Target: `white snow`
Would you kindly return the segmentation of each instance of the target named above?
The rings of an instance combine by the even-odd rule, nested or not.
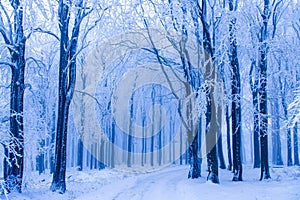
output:
[[[51,176],[45,174],[41,175],[33,174],[29,177],[27,174],[25,181],[26,182],[24,192],[20,194],[15,193],[9,194],[8,199],[12,199],[29,200],[29,199],[56,200],[74,199],[79,200],[155,200],[192,200],[196,199],[207,200],[205,199],[214,200],[238,199],[249,200],[300,200],[300,167],[270,168],[272,179],[268,180],[259,181],[260,169],[253,169],[249,166],[244,167],[244,182],[232,182],[232,173],[227,170],[220,170],[220,179],[221,183],[217,185],[206,181],[207,172],[202,170],[202,177],[195,180],[187,179],[188,166],[171,166],[154,172],[138,170],[125,171],[125,168],[119,169],[106,169],[101,171],[93,170],[89,170],[81,172],[75,170],[69,170],[67,174],[67,191],[63,195],[51,192],[49,189],[51,182]],[[2,195],[1,198],[6,198]]]

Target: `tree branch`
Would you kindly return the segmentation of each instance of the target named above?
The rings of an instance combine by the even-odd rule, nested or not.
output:
[[[50,31],[44,30],[41,28],[34,28],[36,29],[32,29],[32,31],[27,38],[29,38],[30,37],[31,33],[35,33],[35,32],[47,34],[52,36],[58,41],[60,41],[60,38],[54,33]]]
[[[6,65],[12,68],[15,68],[15,65],[12,63],[0,61],[0,65]]]

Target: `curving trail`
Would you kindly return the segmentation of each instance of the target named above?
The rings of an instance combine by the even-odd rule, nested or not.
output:
[[[130,168],[137,171],[121,171],[116,169],[94,170],[89,170],[80,172],[72,170],[68,172],[67,185],[67,191],[63,195],[51,192],[49,189],[51,182],[51,176],[46,174],[42,175],[34,174],[30,174],[27,177],[30,184],[22,194],[16,193],[9,194],[8,199],[25,200],[117,200],[211,200],[222,200],[229,199],[234,200],[238,199],[249,200],[300,200],[300,167],[271,168],[271,175],[272,179],[267,181],[258,181],[259,177],[260,169],[253,169],[252,166],[244,166],[244,182],[232,182],[232,173],[226,170],[220,170],[220,179],[221,183],[217,185],[206,181],[207,172],[202,169],[202,177],[196,180],[187,180],[188,166],[170,166],[159,171],[144,173],[136,172],[142,168]],[[0,199],[6,199],[3,195]],[[205,167],[204,163],[201,167]]]
[[[244,176],[245,181],[241,182],[231,182],[232,174],[226,170],[220,170],[221,185],[216,185],[206,181],[206,173],[204,170],[202,173],[204,177],[194,180],[187,179],[188,166],[180,166],[174,167],[172,166],[160,171],[144,174],[132,175],[99,187],[96,191],[79,196],[77,200],[93,199],[110,200],[195,200],[199,199],[203,200],[220,199],[236,199],[255,200],[259,199],[263,200],[290,199],[300,200],[300,177],[294,177],[300,175],[300,170],[296,172],[293,176],[288,177],[284,180],[276,180],[275,177],[281,176],[282,179],[286,171],[274,172],[273,171],[274,179],[270,181],[258,181],[257,175],[259,171],[251,168],[248,171]]]

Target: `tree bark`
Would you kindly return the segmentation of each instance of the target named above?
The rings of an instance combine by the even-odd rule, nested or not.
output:
[[[292,166],[293,165],[292,156],[292,140],[291,129],[289,126],[287,129],[287,164],[288,166]],[[288,106],[285,98],[282,95],[282,103],[284,114],[285,120],[288,120]],[[282,94],[283,95],[285,95],[286,94],[285,89],[282,81],[280,77],[280,81],[279,81]],[[286,80],[284,80],[284,84],[286,84]]]
[[[242,169],[241,146],[241,99],[240,94],[241,86],[239,64],[238,58],[237,43],[235,34],[235,30],[236,18],[233,18],[230,23],[229,27],[230,43],[229,57],[230,63],[232,70],[232,80],[231,84],[232,102],[231,110],[232,120],[232,139],[233,161],[233,172],[234,174],[233,181],[242,181]],[[229,8],[230,12],[234,11],[233,1],[231,0],[229,2]]]
[[[212,83],[214,85],[210,85],[211,81],[216,81],[216,74],[214,62],[214,55],[209,28],[206,17],[207,13],[206,8],[206,4],[207,4],[206,0],[202,0],[202,6],[201,10],[198,2],[198,5],[200,14],[199,14],[203,29],[203,46],[205,53],[205,62],[207,62],[205,69],[205,80],[208,85],[206,88],[206,102],[207,106],[206,117],[206,135],[207,141],[206,139],[207,147],[207,157],[208,169],[209,173],[207,179],[214,183],[219,183],[218,170],[218,162],[217,151],[216,149],[218,128],[217,121],[217,106],[214,97],[215,83]]]
[[[231,172],[232,168],[232,155],[231,151],[230,130],[230,119],[229,114],[228,105],[226,105],[226,119],[227,135],[227,149],[228,153],[227,151],[228,157],[228,170],[230,170]]]
[[[198,157],[198,133],[196,133],[195,138],[194,136],[193,141],[189,147],[189,160],[190,168],[189,172],[188,177],[189,178],[195,179],[201,177],[201,165],[200,161]]]
[[[270,16],[269,0],[264,0],[264,9],[262,14],[263,24],[261,28],[261,35],[260,40],[261,44],[260,49],[260,62],[259,64],[260,68],[259,79],[260,83],[259,94],[259,109],[260,118],[259,128],[260,136],[261,158],[261,173],[260,180],[264,179],[268,179],[270,178],[268,158],[268,124],[267,93],[267,69],[268,65],[267,61],[268,47],[267,43],[268,35],[268,20]]]
[[[273,103],[275,105],[271,104],[272,118],[272,161],[274,165],[283,165],[283,163],[281,151],[281,147],[280,132],[280,125],[279,112],[278,108],[279,108],[278,98],[275,98]]]
[[[251,69],[249,74],[250,80],[250,84],[252,93],[252,97],[253,109],[254,109],[253,114],[253,137],[254,157],[254,163],[253,167],[255,168],[259,168],[261,164],[260,155],[259,135],[259,115],[258,96],[258,84],[259,84],[257,68],[256,61],[253,59],[251,63]],[[254,81],[252,81],[252,77],[254,72]]]
[[[7,46],[9,46],[9,50],[11,58],[11,74],[10,97],[10,130],[11,136],[8,144],[5,144],[4,148],[5,152],[4,173],[4,178],[7,191],[9,192],[13,190],[20,192],[22,191],[22,184],[24,161],[24,131],[23,116],[24,94],[25,87],[24,83],[25,63],[25,49],[26,37],[24,36],[23,25],[23,8],[18,0],[12,0],[10,2],[13,9],[13,32],[11,36],[7,36],[8,32],[0,31],[2,35]],[[2,30],[5,27],[1,27]]]
[[[218,138],[217,146],[218,156],[221,170],[222,169],[226,169],[225,159],[224,159],[222,140],[222,135],[220,134]]]
[[[297,131],[298,123],[295,123],[293,130],[294,142],[294,165],[299,165],[299,158],[298,143],[298,133]]]
[[[77,45],[80,27],[80,24],[83,18],[83,7],[82,9],[83,0],[79,1],[77,7],[78,11],[75,17],[75,21],[74,26],[72,32],[71,38],[69,41],[69,34],[70,6],[66,1],[60,0],[59,3],[58,13],[60,33],[61,36],[60,41],[60,55],[59,70],[58,113],[56,135],[55,158],[55,166],[51,188],[52,191],[56,191],[60,193],[65,193],[66,187],[65,177],[66,173],[66,158],[67,136],[68,126],[69,108],[73,95],[75,86],[76,74],[76,59]]]

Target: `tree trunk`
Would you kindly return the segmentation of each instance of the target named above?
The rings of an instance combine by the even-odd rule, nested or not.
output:
[[[132,127],[134,122],[133,121],[134,114],[133,107],[133,96],[132,94],[130,101],[130,116],[129,129],[129,133],[127,137],[128,137],[127,140],[127,150],[128,154],[127,161],[127,167],[131,167],[132,165],[132,158],[133,148],[132,150],[133,146],[133,139],[132,135],[134,134],[133,131],[133,127]],[[133,90],[136,88],[131,89]]]
[[[98,169],[101,170],[105,168],[104,160],[105,158],[104,159],[105,155],[104,157],[105,149],[105,141],[102,139],[101,138],[100,145],[100,150],[99,154],[100,158],[99,161],[100,159],[99,163],[100,162],[98,165]]]
[[[77,146],[78,144],[77,151],[77,169],[78,171],[82,171],[83,167],[83,143],[81,138],[81,136],[78,140]]]
[[[10,3],[14,10],[14,20],[13,24],[14,30],[13,41],[11,41],[6,37],[5,33],[2,33],[5,42],[10,48],[11,61],[12,65],[11,67],[10,104],[10,129],[11,137],[9,143],[5,145],[4,149],[5,149],[6,162],[4,164],[4,177],[8,191],[17,190],[15,191],[21,192],[22,188],[22,184],[24,159],[24,134],[23,115],[24,93],[25,87],[24,83],[25,63],[25,47],[26,39],[24,35],[23,28],[23,8],[18,0],[11,0]]]
[[[264,179],[262,178],[268,179],[270,178],[268,158],[268,120],[267,97],[267,58],[268,48],[267,44],[268,34],[267,27],[268,29],[268,23],[270,8],[269,9],[270,4],[269,0],[264,0],[264,10],[262,16],[263,20],[263,24],[261,28],[261,36],[260,40],[261,44],[260,49],[260,70],[259,79],[260,83],[259,96],[259,115],[260,113],[259,120],[260,118],[259,127],[260,137],[261,157],[261,173],[260,180]]]
[[[250,80],[250,85],[252,93],[253,113],[253,135],[254,163],[254,168],[259,168],[261,163],[260,159],[260,155],[259,136],[259,115],[258,96],[258,86],[259,82],[258,77],[258,72],[256,63],[255,59],[252,59],[251,65],[251,69],[249,74]],[[252,79],[253,75],[252,75],[254,72],[254,82]]]
[[[241,85],[239,67],[237,44],[235,33],[236,18],[233,18],[230,23],[229,27],[230,43],[229,57],[230,63],[232,70],[232,80],[231,84],[232,102],[231,110],[232,120],[232,140],[233,160],[233,172],[234,174],[233,181],[242,181],[242,171],[241,148],[241,99],[240,95]],[[229,2],[229,8],[230,12],[234,11],[233,1],[231,0]]]
[[[275,98],[273,104],[271,104],[271,109],[273,118],[272,119],[272,161],[274,165],[283,165],[281,150],[280,130],[280,126],[279,111],[279,107],[278,98]]]
[[[228,108],[228,105],[226,105],[226,124],[227,130],[226,128],[227,134],[227,149],[228,153],[227,151],[228,157],[228,170],[230,170],[231,172],[232,168],[232,164],[233,166],[232,161],[231,147],[230,136],[230,120]]]
[[[292,156],[292,141],[291,128],[288,127],[287,132],[287,164],[288,166],[292,166],[293,165]],[[282,99],[282,105],[283,107],[285,120],[288,120],[288,106],[286,102],[286,100],[283,96]],[[281,89],[284,90],[282,81],[280,79],[280,85]],[[287,92],[283,91],[282,91],[282,94],[284,94]]]
[[[208,88],[207,101],[206,122],[206,141],[207,155],[208,171],[209,173],[207,179],[214,183],[219,183],[218,172],[218,161],[216,145],[217,141],[216,128],[216,120],[214,115],[216,115],[216,111],[215,105],[212,105],[213,101],[211,98],[210,94],[213,94],[213,91],[208,91],[210,90]]]
[[[114,120],[112,120],[111,127],[112,125],[111,130],[111,145],[112,143],[111,148],[111,159],[110,157],[111,161],[111,168],[114,168],[115,166],[115,144],[114,146],[115,142],[115,137],[116,125]]]
[[[288,128],[287,133],[287,166],[291,166],[293,165],[292,156],[292,141],[291,134],[291,130],[292,129]]]
[[[226,169],[225,159],[224,159],[222,140],[222,136],[221,132],[218,138],[217,145],[218,156],[220,165],[221,170],[222,169]]]
[[[212,81],[216,81],[216,75],[214,59],[214,55],[209,28],[206,17],[207,13],[206,6],[207,3],[206,0],[202,0],[202,9],[199,15],[202,23],[203,33],[203,47],[205,55],[205,64],[206,62],[205,71],[205,80],[208,85],[206,88],[206,102],[207,106],[206,115],[206,137],[207,157],[208,169],[209,173],[207,179],[214,183],[219,183],[218,170],[218,160],[216,147],[217,139],[218,128],[217,119],[217,105],[215,101],[214,96],[215,85],[209,85]]]
[[[38,150],[39,154],[37,155],[36,162],[36,166],[39,173],[40,174],[44,173],[45,171],[45,164],[44,166],[45,158],[44,150],[45,144],[45,140],[41,139],[40,143],[39,141],[39,146]]]
[[[293,130],[294,142],[294,165],[299,165],[299,159],[298,144],[298,134],[297,129],[298,123],[295,123]]]
[[[55,163],[55,149],[54,151],[55,145],[55,125],[56,113],[53,109],[52,116],[52,120],[51,124],[50,133],[51,134],[50,137],[51,137],[50,142],[49,156],[50,162],[50,174],[53,174],[54,173]]]
[[[83,0],[79,1],[77,7],[78,7],[78,11],[75,17],[75,21],[74,26],[72,32],[71,38],[69,41],[69,28],[70,12],[69,3],[61,0],[59,2],[58,14],[60,33],[61,34],[60,41],[60,55],[59,70],[58,113],[56,133],[55,160],[55,166],[51,188],[52,191],[56,191],[60,193],[64,193],[66,189],[65,174],[66,176],[66,157],[67,137],[67,133],[69,112],[69,108],[73,95],[75,86],[76,74],[76,57],[78,37],[79,37],[80,24],[83,18],[83,12],[82,8]]]
[[[69,6],[61,0],[59,3],[59,18],[61,35],[60,42],[60,53],[59,74],[59,78],[58,113],[56,133],[55,161],[55,167],[51,189],[53,191],[57,191],[60,193],[64,193],[66,189],[65,177],[66,169],[66,156],[67,136],[68,118],[70,101],[69,97],[67,98],[67,90],[66,86],[68,81],[67,75],[68,69],[67,71],[68,63],[68,54],[67,50],[68,48],[69,10]],[[73,79],[69,81],[74,81]]]
[[[201,177],[201,165],[200,161],[198,157],[198,133],[196,133],[195,137],[194,137],[192,142],[190,146],[189,147],[189,162],[190,168],[189,172],[188,177],[189,178],[195,179]]]

